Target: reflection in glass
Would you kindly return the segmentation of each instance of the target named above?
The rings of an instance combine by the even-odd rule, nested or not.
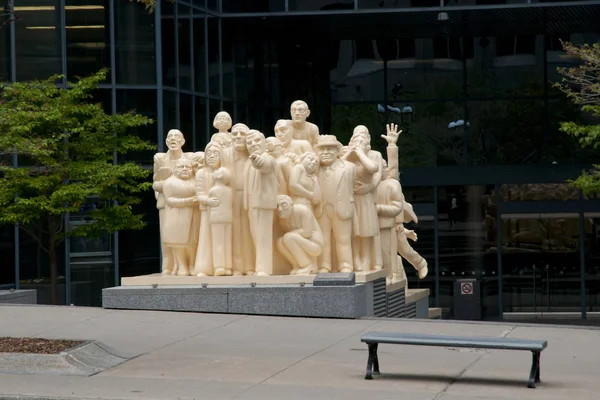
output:
[[[514,100],[469,102],[467,107],[468,111],[465,123],[468,136],[468,145],[470,162],[474,164],[528,164],[537,163],[541,158],[544,134],[543,130],[544,100]]]
[[[285,0],[222,0],[223,12],[236,13],[244,13],[267,12],[278,12],[285,11]]]
[[[122,113],[134,110],[139,114],[151,118],[156,121],[156,90],[138,90],[126,89],[124,90],[117,90],[117,112]],[[157,143],[157,128],[155,123],[149,125],[131,129],[131,133],[139,137],[152,143]],[[142,152],[127,154],[127,160],[143,163],[152,163],[153,159],[154,151],[144,151]]]
[[[352,135],[354,128],[358,125],[365,125],[369,130],[372,137],[372,141],[371,145],[373,149],[381,152],[377,145],[382,146],[377,139],[376,133],[382,131],[385,125],[384,116],[378,110],[377,103],[363,103],[365,104],[335,105],[331,105],[331,126],[330,130],[331,134],[336,135],[338,139],[343,145],[347,145]],[[312,123],[313,117],[312,110],[309,119]],[[288,118],[289,110],[285,117]],[[382,154],[386,154],[384,148]]]
[[[179,66],[179,84],[181,89],[186,90],[193,90],[192,86],[191,55],[191,10],[188,6],[178,5],[178,44]]]
[[[116,77],[117,83],[134,84],[151,84],[156,83],[154,16],[138,4],[125,1],[115,1],[115,29]]]
[[[175,43],[175,20],[172,12],[165,14],[163,11],[161,21],[161,38],[162,60],[162,78],[164,86],[176,87],[176,49],[174,45]],[[171,9],[174,5],[170,5]]]
[[[502,184],[500,187],[500,195],[505,202],[526,201],[570,201],[579,200],[579,190],[568,183],[553,183],[549,184]]]
[[[543,75],[544,69],[542,53],[543,49],[541,38],[530,35],[520,35],[518,36],[481,37],[474,37],[474,54],[473,59],[467,61],[467,76],[469,97],[488,98],[496,98],[516,96],[524,97],[529,96],[543,96]]]
[[[454,284],[457,279],[464,278],[478,279],[483,295],[483,314],[484,318],[494,317],[498,315],[498,286],[496,242],[490,239],[488,227],[490,223],[488,216],[493,212],[488,206],[485,200],[487,195],[491,194],[494,186],[452,186],[438,187],[438,239],[440,278],[440,304],[443,309],[444,313],[450,312],[453,305]]]
[[[584,214],[585,226],[585,267],[586,307],[587,311],[594,312],[600,311],[600,215],[596,214]],[[588,227],[588,222],[591,225]]]
[[[428,276],[422,280],[418,279],[417,271],[407,261],[403,260],[404,269],[406,273],[408,281],[408,285],[409,289],[422,288],[430,289],[429,301],[431,307],[435,306],[435,243],[434,216],[420,215],[418,225],[413,222],[404,224],[405,229],[414,230],[417,235],[417,241],[415,242],[409,240],[409,244],[428,262]]]
[[[110,51],[109,47],[110,39],[108,22],[109,18],[108,0],[67,0],[65,10],[66,23],[67,27],[66,32],[67,72],[70,80],[76,76],[83,77],[88,76],[103,68],[110,66]],[[106,81],[111,81],[109,76]]]
[[[579,218],[578,214],[502,214],[502,255],[504,312],[542,312],[579,311],[581,303],[580,291]],[[591,228],[591,220],[585,224]]]
[[[205,35],[205,14],[194,9],[193,20],[193,28],[194,42],[193,46],[194,64],[194,75],[195,83],[194,88],[196,92],[206,93],[206,58]]]
[[[97,89],[92,92],[91,102],[98,104],[99,102],[102,106],[102,108],[106,114],[112,114],[112,93],[111,89]]]
[[[206,98],[197,96],[195,98],[195,108],[194,112],[195,120],[195,131],[194,135],[196,147],[195,151],[203,151],[205,147],[209,140],[210,134],[212,132],[208,127],[206,115],[207,104],[206,103]]]
[[[428,186],[403,186],[402,188],[406,201],[412,204],[427,203],[434,203],[434,187]]]
[[[14,23],[15,28],[16,52],[16,64],[17,81],[40,79],[45,79],[55,74],[61,74],[61,38],[59,26],[60,18],[60,10],[58,0],[15,0],[14,5],[20,16],[18,23]]]

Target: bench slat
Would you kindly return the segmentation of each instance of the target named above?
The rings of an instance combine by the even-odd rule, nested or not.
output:
[[[432,346],[457,347],[484,348],[491,349],[542,351],[547,347],[547,340],[535,340],[511,338],[470,337],[445,336],[402,333],[386,332],[368,332],[361,337],[361,341],[367,343],[398,344]]]

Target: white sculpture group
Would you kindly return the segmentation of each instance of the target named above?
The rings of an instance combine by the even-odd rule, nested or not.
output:
[[[427,274],[427,262],[408,244],[408,239],[417,240],[416,233],[403,227],[405,222],[418,221],[410,204],[405,201],[398,177],[398,128],[393,124],[387,126],[387,135],[381,135],[388,142],[387,153],[389,166],[380,153],[371,149],[369,129],[361,125],[355,127],[349,146],[343,146],[334,135],[320,135],[318,127],[305,119],[311,114],[305,101],[295,101],[291,107],[292,120],[278,120],[274,128],[275,136],[267,138],[260,132],[240,123],[233,125],[229,113],[221,111],[215,117],[213,125],[217,130],[203,152],[185,153],[181,150],[186,140],[179,130],[169,130],[166,140],[168,151],[154,156],[154,188],[159,213],[162,250],[162,272],[168,275],[225,276],[290,274],[304,275],[317,273],[386,270],[388,283],[405,278],[400,256],[413,265],[422,280]]]

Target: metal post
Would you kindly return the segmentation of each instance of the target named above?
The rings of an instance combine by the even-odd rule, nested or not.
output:
[[[579,234],[580,238],[579,242],[580,260],[580,285],[581,307],[581,314],[582,319],[587,319],[586,302],[586,282],[585,259],[585,221],[584,214],[580,212],[579,217]]]
[[[439,239],[438,208],[438,187],[434,185],[434,201],[435,205],[434,226],[434,243],[435,265],[435,303],[436,307],[440,307],[440,281],[439,272],[440,268],[439,263]]]
[[[163,91],[162,68],[162,43],[160,39],[161,37],[162,22],[161,2],[157,1],[154,13],[155,17],[155,48],[156,70],[157,98],[157,132],[158,152],[164,152],[164,146],[163,115]]]
[[[175,53],[175,73],[176,79],[175,86],[177,90],[175,101],[175,107],[176,117],[175,125],[177,129],[181,129],[180,118],[180,81],[179,58],[179,31],[178,27],[179,17],[179,8],[177,2],[173,3],[174,11],[173,15],[174,21],[174,35],[175,41],[174,45]],[[154,40],[159,41],[161,37],[160,35]]]
[[[14,258],[15,280],[15,288],[17,291],[20,287],[20,232],[18,226],[14,224]],[[10,43],[10,52],[11,74],[11,82],[17,82],[16,67],[16,43],[15,36],[16,32],[15,27],[15,22],[9,23]],[[12,165],[14,168],[18,167],[18,154],[12,154]],[[14,2],[11,0],[10,14],[10,18],[14,19]]]

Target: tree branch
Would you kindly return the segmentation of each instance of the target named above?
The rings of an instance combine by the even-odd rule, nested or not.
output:
[[[17,227],[25,232],[33,239],[37,242],[40,247],[44,252],[49,253],[49,251],[43,244],[40,237],[33,232],[33,231],[26,227],[20,224],[17,224]]]

